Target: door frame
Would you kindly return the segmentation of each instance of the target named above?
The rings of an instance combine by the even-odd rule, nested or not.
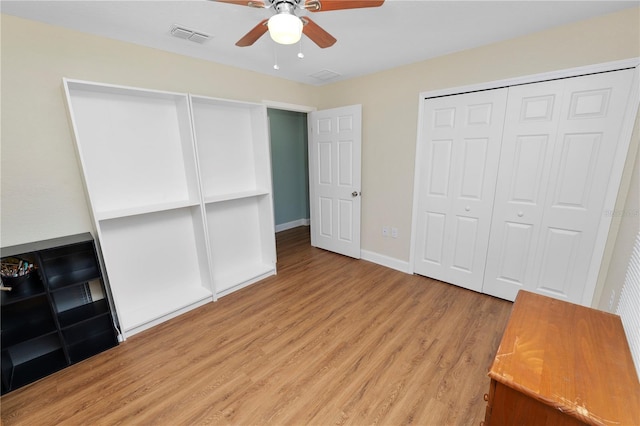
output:
[[[267,100],[262,100],[262,104],[266,106],[266,108],[275,109],[286,111],[305,113],[306,117],[304,118],[307,119],[308,118],[308,114],[312,112],[317,111],[317,107],[310,106],[286,103],[277,101]],[[270,166],[272,177],[273,175],[273,165],[271,162],[271,140],[269,140],[270,158]],[[307,170],[307,177],[311,179],[309,167]],[[270,122],[268,119],[269,131],[269,139],[271,134],[270,126]],[[309,135],[307,131],[307,145],[309,145]],[[274,213],[274,222],[275,220],[275,210]],[[274,210],[275,208],[275,202],[274,204]]]
[[[424,103],[426,99],[526,84],[631,68],[636,68],[636,72],[620,135],[622,142],[617,150],[614,162],[614,172],[610,178],[605,201],[605,211],[614,211],[619,188],[628,187],[630,179],[630,174],[622,181],[625,170],[625,163],[629,149],[636,115],[638,110],[638,100],[640,93],[640,85],[638,81],[638,68],[640,64],[640,57],[628,59],[528,75],[482,83],[421,92],[418,99],[418,121],[415,158],[412,221],[410,244],[409,273],[414,273],[416,236],[419,192],[419,181],[423,166],[420,161],[423,154],[421,144],[424,122],[423,118],[424,110]],[[597,234],[592,260],[600,259],[600,262],[591,262],[582,303],[587,306],[592,306],[598,282],[604,279],[600,271],[601,266],[610,263],[611,253],[605,258],[605,250],[606,246],[615,242],[615,236],[609,242],[609,233],[613,216],[603,214]]]

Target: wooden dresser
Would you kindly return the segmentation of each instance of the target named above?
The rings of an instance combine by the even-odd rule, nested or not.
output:
[[[519,291],[506,329],[489,373],[491,380],[489,394],[484,396],[487,403],[485,425],[640,425],[640,386],[620,318],[615,315],[524,291]]]

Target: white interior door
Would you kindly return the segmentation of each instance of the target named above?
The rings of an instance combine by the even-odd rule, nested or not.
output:
[[[582,303],[585,290],[589,285],[588,273],[593,262],[600,264],[602,257],[594,258],[596,239],[603,222],[605,202],[612,173],[633,74],[632,69],[514,87],[510,88],[491,236],[483,292],[513,301],[520,288],[576,303]]]
[[[418,208],[416,225],[414,268],[416,273],[477,291],[481,291],[489,235],[506,100],[507,88],[424,100],[423,128],[417,154],[420,165],[418,187]]]
[[[544,210],[546,189],[549,182],[551,161],[553,157],[565,81],[557,81],[523,85],[510,88],[504,130],[500,165],[496,190],[491,236],[488,251],[483,292],[509,300],[514,300],[518,291],[534,279],[534,257]]]
[[[312,112],[308,115],[309,139],[310,147],[309,151],[311,243],[313,246],[356,258],[360,258],[361,174],[361,104],[333,109]]]

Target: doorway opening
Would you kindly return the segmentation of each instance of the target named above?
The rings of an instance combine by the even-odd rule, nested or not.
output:
[[[273,186],[275,229],[276,233],[301,226],[309,226],[310,220],[308,147],[307,113],[282,109],[268,108],[269,126],[271,145],[271,162]]]

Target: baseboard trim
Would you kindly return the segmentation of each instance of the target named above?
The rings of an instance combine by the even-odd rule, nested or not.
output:
[[[277,233],[283,231],[301,226],[309,226],[310,224],[310,219],[299,219],[297,220],[281,224],[275,225],[275,232]]]
[[[409,262],[401,260],[377,253],[365,250],[361,250],[361,259],[387,267],[405,273],[409,273]]]

